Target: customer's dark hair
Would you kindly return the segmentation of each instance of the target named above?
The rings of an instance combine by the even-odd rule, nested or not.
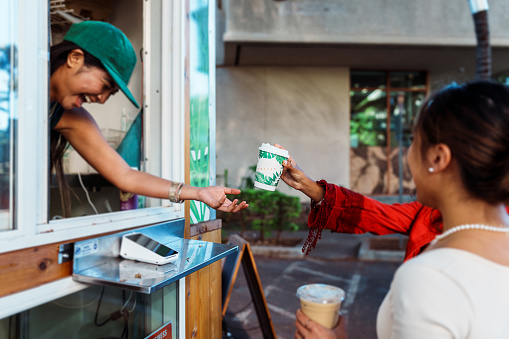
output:
[[[422,106],[415,123],[415,133],[420,137],[422,155],[432,145],[443,143],[450,148],[453,159],[457,162],[463,184],[470,194],[489,203],[509,203],[509,88],[503,84],[490,81],[475,81],[459,85],[453,84],[439,91],[426,100]]]
[[[55,172],[61,198],[62,209],[64,217],[70,217],[70,193],[69,186],[66,180],[63,165],[63,156],[68,146],[68,142],[62,134],[56,131],[52,130],[50,132],[50,173]],[[60,66],[64,65],[67,60],[69,54],[72,50],[79,49],[83,51],[84,55],[84,65],[88,67],[97,67],[103,69],[105,69],[102,63],[96,58],[72,42],[64,41],[51,47],[50,56],[50,74],[53,74]]]

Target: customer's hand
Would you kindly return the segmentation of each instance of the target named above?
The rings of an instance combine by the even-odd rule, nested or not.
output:
[[[325,194],[325,188],[320,185],[306,175],[302,170],[296,163],[292,156],[289,156],[289,158],[283,162],[283,170],[281,178],[284,182],[293,188],[300,191],[309,197],[316,202],[320,201],[324,198]],[[286,149],[277,143],[273,146],[283,149]]]
[[[198,195],[198,200],[204,203],[210,207],[215,209],[219,211],[235,213],[244,209],[250,206],[244,201],[237,205],[239,199],[235,199],[232,201],[227,198],[226,194],[239,194],[242,192],[238,189],[216,186],[210,186],[208,187],[200,188]]]
[[[283,181],[294,189],[301,190],[303,185],[304,181],[310,180],[302,170],[297,165],[295,161],[291,155],[287,160],[283,162],[283,171],[281,177]],[[281,149],[286,149],[280,145],[276,143],[274,146]]]
[[[295,339],[348,339],[346,328],[346,318],[343,316],[340,317],[338,325],[332,329],[328,329],[307,317],[300,309],[296,311],[296,324]]]

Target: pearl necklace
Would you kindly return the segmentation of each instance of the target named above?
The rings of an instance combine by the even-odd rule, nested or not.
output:
[[[439,240],[440,240],[456,232],[464,230],[472,230],[472,229],[498,232],[507,233],[509,232],[509,227],[499,227],[480,224],[462,224],[464,225],[459,225],[452,228],[441,234],[436,236],[432,243],[433,244]]]

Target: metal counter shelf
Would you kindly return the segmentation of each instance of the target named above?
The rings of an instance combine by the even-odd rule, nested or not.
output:
[[[144,234],[179,252],[179,256],[174,262],[164,265],[149,264],[121,258],[119,254],[122,235],[133,232],[124,232],[104,237],[77,242],[74,247],[73,280],[84,283],[91,284],[112,286],[128,290],[149,294],[223,258],[238,251],[238,246],[215,243],[197,240],[183,239],[179,236],[183,233],[184,219],[180,219],[166,223],[135,230]]]

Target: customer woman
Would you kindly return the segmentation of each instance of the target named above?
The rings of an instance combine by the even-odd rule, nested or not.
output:
[[[223,187],[195,187],[157,177],[140,171],[132,170],[119,154],[106,142],[93,118],[82,106],[83,102],[103,103],[120,90],[128,97],[135,106],[139,106],[127,87],[128,82],[136,63],[136,55],[130,42],[120,30],[105,22],[87,21],[71,26],[62,43],[51,48],[50,104],[51,148],[51,164],[60,179],[63,194],[68,196],[62,169],[62,157],[68,143],[95,169],[107,180],[123,191],[155,198],[168,199],[174,202],[181,202],[185,200],[198,200],[215,209],[227,212],[237,212],[247,207],[246,201],[237,205],[238,200],[230,201],[225,194],[239,194],[240,190]],[[68,203],[66,205],[66,215],[69,215]]]
[[[509,201],[509,87],[498,83],[480,81],[457,86],[452,85],[433,95],[424,103],[418,115],[414,129],[415,138],[408,152],[408,162],[416,187],[418,200],[424,205],[440,210],[443,220],[443,233],[435,237],[424,253],[405,263],[397,270],[389,291],[379,310],[377,322],[377,333],[379,338],[509,338],[509,325],[506,318],[509,311],[509,294],[507,288],[509,281],[509,218],[505,206]],[[306,318],[298,317],[302,331],[296,331],[295,338],[316,338],[310,330]],[[319,324],[313,323],[311,329]]]
[[[408,239],[405,254],[405,261],[423,252],[436,235],[442,233],[443,226],[441,212],[428,206],[424,206],[418,201],[407,203],[386,204],[343,187],[330,183],[325,180],[315,181],[307,176],[290,155],[284,166],[282,178],[288,185],[307,195],[311,200],[311,211],[308,217],[309,234],[302,250],[307,254],[314,248],[321,237],[323,229],[328,229],[334,232],[356,234],[371,233],[377,235],[400,234],[407,235]],[[505,206],[508,214],[509,206]],[[280,145],[276,144],[277,147],[284,148]]]

